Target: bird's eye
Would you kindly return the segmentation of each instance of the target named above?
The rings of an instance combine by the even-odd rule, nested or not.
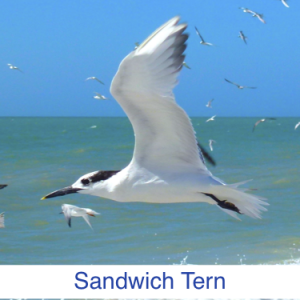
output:
[[[82,179],[81,182],[83,185],[88,185],[90,183],[89,179]]]

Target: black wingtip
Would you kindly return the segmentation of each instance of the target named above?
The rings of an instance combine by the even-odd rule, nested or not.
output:
[[[198,142],[198,146],[203,156],[211,165],[216,166],[216,163],[212,156],[207,152],[205,148],[203,148]]]

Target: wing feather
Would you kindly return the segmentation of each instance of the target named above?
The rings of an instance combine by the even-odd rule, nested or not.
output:
[[[186,24],[177,25],[180,17],[175,17],[158,29],[134,51],[127,56],[121,63],[119,69],[112,82],[110,91],[129,117],[135,133],[135,147],[133,160],[142,166],[168,169],[186,167],[209,172],[199,156],[195,134],[191,122],[184,110],[176,104],[173,93],[173,89],[177,83],[177,78],[185,57],[183,53],[186,48],[186,42],[188,35],[183,33],[187,26]]]

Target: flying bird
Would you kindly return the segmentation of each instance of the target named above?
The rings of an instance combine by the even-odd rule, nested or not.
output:
[[[134,50],[135,50],[141,45],[137,42],[135,42],[135,46]]]
[[[276,120],[276,118],[265,118],[258,120],[254,125],[252,131],[253,133],[257,125],[259,125],[261,123],[266,121],[267,120]]]
[[[160,27],[134,51],[124,58],[112,82],[110,89],[111,93],[124,110],[128,117],[133,127],[135,138],[135,147],[132,159],[128,166],[121,170],[91,172],[82,176],[72,185],[46,195],[42,200],[74,193],[87,194],[110,199],[120,202],[170,203],[189,202],[205,202],[217,206],[235,218],[240,213],[255,218],[260,218],[261,212],[266,210],[264,206],[268,204],[262,198],[245,192],[245,190],[238,187],[246,182],[227,185],[222,181],[212,175],[199,155],[198,145],[191,122],[185,111],[177,105],[173,92],[180,71],[185,57],[184,53],[188,36],[184,32],[188,24],[179,24],[180,17],[175,17]]]
[[[184,64],[182,65],[189,69],[191,69],[186,63],[186,62],[181,63]]]
[[[211,108],[212,108],[211,104],[214,99],[211,99],[211,101],[210,99],[206,105],[206,107]]]
[[[213,140],[209,140],[209,146],[211,151],[213,151],[213,143],[215,143],[217,142]]]
[[[0,214],[0,228],[5,228],[4,219],[4,212]]]
[[[254,12],[253,17],[257,17],[262,23],[266,24],[266,22],[263,18],[263,14],[255,13]]]
[[[225,78],[224,77],[225,81],[228,81],[226,82],[230,83],[236,86],[240,89],[248,88],[252,89],[256,89],[256,87],[254,87],[242,86],[229,80]]]
[[[24,72],[17,67],[11,64],[6,64],[8,65],[10,69],[15,70],[17,70],[21,72],[22,73]]]
[[[213,46],[213,44],[205,42],[205,41],[196,27],[195,28],[197,34],[200,38],[201,39],[200,44],[209,46]]]
[[[2,189],[6,187],[8,185],[4,184],[0,184],[0,189]]]
[[[289,7],[289,6],[286,2],[286,0],[278,0],[280,1],[284,4],[283,5],[287,7],[288,9]]]
[[[94,96],[95,99],[100,100],[107,100],[109,99],[104,96],[96,92],[95,91],[96,96]]]
[[[239,36],[237,36],[243,40],[246,45],[247,43],[246,38],[247,40],[247,38],[242,31],[239,31]]]
[[[205,121],[207,122],[214,121],[214,118],[217,116],[215,115],[210,118]]]
[[[295,126],[295,130],[299,127],[300,123],[299,121]]]
[[[96,77],[89,77],[84,81],[91,80],[95,80],[104,85],[104,83]]]
[[[83,218],[91,228],[93,228],[92,227],[89,221],[89,216],[91,216],[95,217],[96,215],[100,215],[100,214],[88,208],[81,208],[73,205],[67,204],[63,204],[61,208],[62,208],[62,210],[61,214],[64,214],[66,220],[70,228],[71,226],[71,218],[74,217],[83,217]]]

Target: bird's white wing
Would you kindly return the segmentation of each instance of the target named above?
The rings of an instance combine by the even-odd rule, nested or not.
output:
[[[70,227],[71,227],[71,223],[72,211],[73,208],[76,208],[76,206],[65,204],[63,205],[62,206],[62,210],[64,214],[66,220],[69,226]]]
[[[5,228],[4,219],[4,212],[0,214],[0,228]]]
[[[92,229],[93,229],[89,221],[89,219],[88,215],[84,215],[82,216],[83,218],[87,223],[90,227]]]
[[[282,3],[287,7],[289,7],[289,5],[283,0],[282,1]]]
[[[121,62],[119,69],[112,82],[111,93],[127,114],[132,124],[135,135],[135,147],[133,160],[141,166],[168,169],[190,168],[209,172],[200,158],[193,128],[185,111],[176,104],[172,91],[177,83],[177,77],[184,61],[183,53],[186,47],[185,42],[188,36],[182,32],[187,28],[187,24],[178,25],[179,17],[175,17],[158,29],[135,50],[131,53]]]

